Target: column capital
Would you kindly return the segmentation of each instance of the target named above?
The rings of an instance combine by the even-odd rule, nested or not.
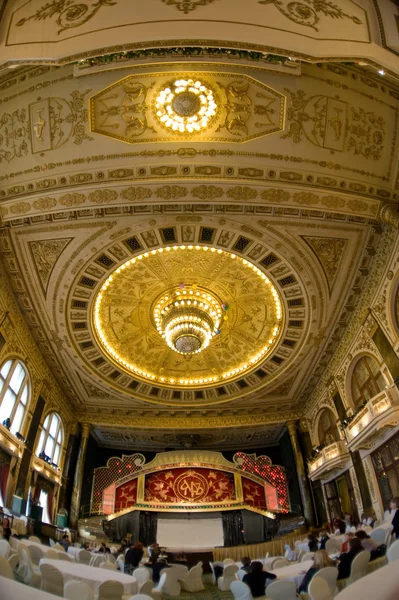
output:
[[[82,439],[84,438],[88,438],[90,434],[91,428],[91,424],[85,423],[81,423],[81,430]]]
[[[388,224],[399,230],[399,216],[398,205],[389,203],[386,203],[381,207],[379,215],[379,220],[383,223]]]

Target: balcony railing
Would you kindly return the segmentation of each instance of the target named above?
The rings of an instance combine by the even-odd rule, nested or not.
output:
[[[42,476],[51,481],[58,483],[60,483],[61,479],[61,472],[59,468],[56,468],[41,458],[37,456],[32,456],[32,466],[35,471],[39,472]]]
[[[356,450],[360,448],[370,448],[375,442],[385,428],[392,428],[399,425],[399,396],[396,388],[388,388],[371,399],[365,406],[346,427],[346,434],[349,450]]]
[[[345,441],[338,441],[323,448],[315,459],[309,463],[308,469],[309,471],[309,476],[312,480],[316,480],[330,474],[336,470],[340,470],[349,458],[349,453]]]

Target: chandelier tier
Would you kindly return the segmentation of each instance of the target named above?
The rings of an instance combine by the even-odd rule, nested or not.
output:
[[[172,350],[185,355],[196,354],[207,348],[212,338],[218,334],[222,318],[222,303],[214,294],[196,284],[188,285],[181,284],[176,288],[171,290],[157,301],[154,310],[154,320],[158,331]]]

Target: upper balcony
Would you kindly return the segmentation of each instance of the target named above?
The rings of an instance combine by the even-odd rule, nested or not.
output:
[[[399,394],[396,387],[388,388],[369,400],[363,408],[346,427],[346,435],[348,443],[348,450],[355,451],[364,448],[371,448],[382,434],[386,428],[393,428],[399,425]]]
[[[328,475],[330,478],[332,472],[341,470],[350,456],[346,445],[344,441],[338,441],[323,448],[315,459],[309,463],[308,469],[309,471],[309,476],[312,481],[323,478]]]

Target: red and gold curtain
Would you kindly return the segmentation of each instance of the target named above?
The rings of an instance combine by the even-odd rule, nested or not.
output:
[[[116,488],[115,495],[115,505],[114,510],[117,512],[126,508],[133,507],[137,500],[137,488],[138,480],[134,479],[127,482]]]

